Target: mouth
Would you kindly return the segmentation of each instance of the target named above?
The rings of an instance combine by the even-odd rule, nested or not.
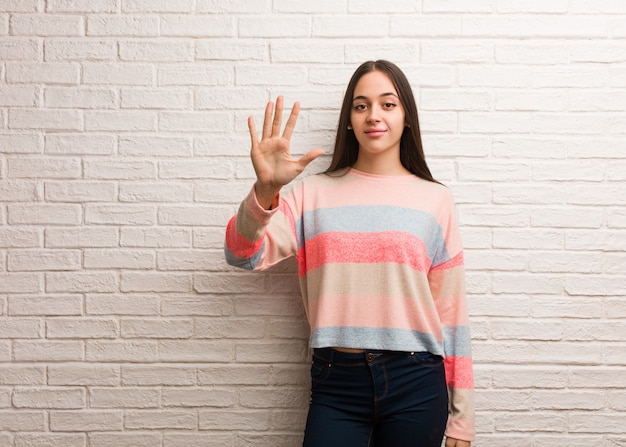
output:
[[[365,131],[365,134],[371,137],[378,137],[384,135],[387,131],[386,129],[372,128],[374,129],[369,129]]]

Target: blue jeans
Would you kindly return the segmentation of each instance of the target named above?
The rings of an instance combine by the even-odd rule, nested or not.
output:
[[[440,447],[443,438],[448,416],[448,398],[443,359],[427,352],[415,352],[366,351],[358,354],[340,352],[330,348],[314,349],[311,371],[311,399],[305,432],[304,447]]]

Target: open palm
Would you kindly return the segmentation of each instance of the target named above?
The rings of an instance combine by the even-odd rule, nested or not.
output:
[[[260,142],[253,117],[248,117],[248,124],[252,143],[251,152],[251,159],[257,178],[256,190],[259,196],[275,196],[283,185],[287,184],[297,177],[306,167],[312,161],[323,153],[323,149],[314,149],[298,159],[293,158],[290,151],[290,140],[294,130],[300,108],[299,103],[295,102],[282,134],[280,134],[281,129],[284,100],[282,96],[278,96],[276,104],[270,102],[266,105],[262,133]]]

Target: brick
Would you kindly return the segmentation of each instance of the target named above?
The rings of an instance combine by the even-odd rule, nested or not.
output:
[[[95,155],[111,155],[115,151],[116,141],[114,137],[110,135],[96,134],[91,133],[89,134],[58,134],[46,135],[45,142],[45,150],[46,154],[58,154]]]
[[[156,411],[146,410],[127,410],[124,416],[124,428],[133,430],[142,429],[155,430],[174,429],[179,430],[184,429],[188,430],[196,428],[197,424],[197,416],[195,411],[175,410],[160,410]]]
[[[90,408],[114,409],[119,408],[158,408],[160,399],[160,393],[158,389],[142,388],[130,388],[126,387],[120,388],[113,388],[109,387],[103,388],[94,388],[90,388],[89,401]]]
[[[399,36],[404,37],[457,37],[461,35],[462,25],[461,17],[447,16],[444,15],[440,16],[429,15],[419,16],[407,14],[392,15],[389,24],[389,35],[393,37]]]
[[[104,85],[115,85],[152,86],[155,77],[152,66],[148,64],[126,63],[121,63],[117,64],[111,63],[100,63],[91,61],[82,64],[83,75],[82,82],[87,85],[95,84]]]
[[[227,13],[250,14],[269,12],[271,9],[273,3],[269,0],[243,0],[236,2],[232,2],[228,0],[197,0],[196,11],[204,13]]]
[[[156,343],[147,341],[87,341],[85,357],[87,361],[104,363],[109,362],[155,362],[158,357],[158,349]]]
[[[28,339],[41,338],[42,332],[41,322],[37,320],[24,318],[13,318],[9,319],[3,319],[0,323],[0,333],[2,333],[2,338],[10,339],[13,338]]]
[[[211,362],[226,363],[231,361],[233,348],[230,342],[219,341],[219,342],[212,341],[182,340],[164,340],[159,342],[159,358],[161,362],[178,363],[185,363],[192,362],[196,363],[203,362]]]
[[[18,295],[9,297],[8,302],[8,314],[14,316],[60,316],[67,315],[80,316],[82,313],[82,296],[78,295],[59,295],[29,296]]]
[[[228,221],[232,214],[231,209],[218,206],[207,206],[197,205],[193,207],[189,206],[182,206],[166,205],[159,207],[158,213],[158,222],[162,225],[176,225],[180,226],[197,225],[202,226],[219,225]]]
[[[158,297],[127,294],[122,295],[112,294],[87,294],[85,301],[86,315],[150,315],[155,316],[159,314],[159,306],[160,302]]]
[[[22,157],[18,158],[13,158],[8,160],[8,176],[11,178],[42,178],[75,179],[80,178],[82,171],[80,159],[76,158],[47,158]]]
[[[185,15],[169,14],[161,17],[160,26],[160,32],[162,36],[170,37],[174,36],[178,37],[182,36],[187,37],[233,37],[236,33],[236,26],[234,17],[226,15],[199,15],[195,16]]]
[[[528,274],[496,273],[494,277],[492,286],[494,293],[518,293],[541,294],[557,294],[563,291],[563,282],[561,278],[535,275],[532,281],[528,279],[532,276]]]
[[[75,110],[50,109],[44,110],[28,109],[30,110],[13,109],[9,115],[8,124],[10,129],[24,129],[54,131],[79,131],[83,129],[83,116],[79,111]]]
[[[197,41],[195,44],[195,58],[198,60],[212,60],[231,61],[236,60],[251,61],[262,61],[268,52],[267,48],[268,44],[252,39],[236,39],[238,40],[214,38],[214,39]]]
[[[156,113],[147,111],[87,111],[85,114],[85,130],[90,131],[126,131],[130,132],[149,131],[156,130],[157,117]]]
[[[74,292],[78,293],[97,292],[115,292],[117,285],[117,279],[116,275],[112,273],[102,272],[88,273],[90,272],[73,272],[69,273],[46,273],[46,291],[54,293],[63,293]]]
[[[531,415],[527,414],[509,413],[500,414],[495,417],[495,425],[497,431],[508,431],[539,432],[563,432],[567,426],[567,418],[563,415],[552,413],[547,413],[535,413]]]
[[[490,13],[496,10],[496,1],[494,0],[481,1],[473,0],[468,1],[458,0],[448,0],[443,2],[435,0],[423,0],[423,11],[428,13],[455,12],[478,13]]]
[[[79,363],[81,364],[53,364],[48,367],[48,384],[55,386],[116,386],[120,385],[121,381],[120,367],[118,366],[91,364]]]
[[[11,15],[10,22],[11,35],[30,35],[50,37],[51,36],[79,36],[84,34],[84,27],[83,18],[79,16],[55,15],[49,14],[43,15],[19,14]]]
[[[228,430],[236,430],[240,427],[245,426],[248,430],[261,431],[265,431],[269,429],[269,412],[260,410],[234,411],[213,411],[201,410],[199,413],[199,428],[202,430],[210,430],[219,427]]]
[[[488,43],[476,43],[468,41],[440,41],[430,40],[421,42],[421,50],[420,59],[422,63],[485,63],[492,62],[494,58],[494,48],[492,44]]]
[[[126,386],[192,386],[196,385],[196,370],[194,367],[178,366],[142,366],[124,366],[122,370],[122,383]]]
[[[132,89],[122,90],[121,101],[122,108],[135,109],[166,109],[170,110],[179,109],[187,109],[191,108],[192,100],[192,94],[188,89]]]
[[[40,292],[43,288],[43,281],[39,274],[32,273],[4,273],[0,272],[0,293],[35,293]]]
[[[118,334],[118,325],[116,321],[112,319],[102,319],[92,318],[72,319],[58,318],[56,319],[49,319],[46,324],[46,337],[49,339],[59,339],[63,338],[72,339],[91,339],[116,338]]]
[[[266,16],[244,16],[238,22],[239,33],[240,37],[250,38],[254,37],[259,38],[269,38],[273,37],[290,38],[307,37],[311,35],[311,20],[308,16],[293,15],[287,16],[274,14]],[[339,45],[334,47],[338,49],[342,49]],[[272,48],[274,47],[274,43],[272,43]]]
[[[193,153],[192,141],[184,137],[158,137],[146,136],[144,137],[121,137],[119,143],[119,151],[121,155],[128,156],[171,157],[176,157],[189,156]]]
[[[117,43],[111,40],[107,40],[66,38],[50,38],[45,41],[44,47],[45,57],[45,61],[80,61],[84,60],[93,61],[114,61],[117,56]]]
[[[84,177],[88,179],[126,180],[152,179],[156,178],[156,167],[153,161],[137,161],[97,160],[99,161],[86,160],[84,163]]]
[[[24,134],[12,133],[7,135],[0,134],[0,151],[6,154],[12,153],[19,154],[28,154],[41,153],[43,148],[43,138],[37,135],[29,134]]]
[[[100,247],[116,247],[118,244],[118,230],[112,227],[104,227],[100,228],[94,227],[83,227],[76,228],[47,228],[45,232],[45,248],[83,248],[87,247],[91,248]]]
[[[159,129],[165,131],[200,132],[213,132],[232,127],[230,117],[221,113],[203,112],[163,112],[159,114]]]
[[[184,250],[174,250],[160,251],[157,256],[158,269],[162,271],[194,271],[205,270],[214,271],[223,267],[223,263],[221,259],[215,261],[214,257],[207,257],[206,251],[192,251],[186,249]]]
[[[122,432],[100,433],[90,433],[89,437],[90,443],[90,447],[151,447],[157,445],[161,442],[161,433],[155,433],[147,432]]]
[[[7,271],[57,271],[80,270],[81,266],[81,252],[74,250],[11,250],[8,255]]]
[[[347,0],[323,0],[313,3],[302,0],[288,1],[290,0],[275,0],[273,4],[274,10],[278,12],[291,13],[323,13],[325,14],[346,12]]]
[[[91,269],[106,270],[111,269],[115,270],[122,269],[132,270],[153,269],[156,265],[156,256],[152,251],[140,250],[104,249],[86,249],[83,253],[83,265],[85,269]]]
[[[192,297],[166,297],[163,298],[162,311],[163,315],[168,316],[191,316],[195,315],[204,316],[214,316],[229,315],[233,313],[233,305],[230,299],[220,299],[212,296],[210,300],[203,297],[196,298]]]
[[[120,245],[123,247],[142,247],[163,248],[190,247],[192,243],[192,235],[191,230],[182,228],[170,227],[172,228],[124,228],[121,230]]]
[[[40,366],[7,365],[0,365],[0,384],[4,386],[29,386],[44,385],[46,382],[46,375],[45,368]]]
[[[15,181],[10,180],[8,181],[0,181],[0,201],[10,202],[21,202],[38,201],[38,188],[36,183],[29,181],[23,181],[19,180]],[[2,238],[0,235],[0,241]]]
[[[159,273],[132,273],[128,272],[121,275],[121,292],[178,292],[183,293],[191,291],[192,283],[192,279],[189,274]]]
[[[161,182],[159,183],[125,184],[120,186],[119,200],[123,202],[193,202],[193,186],[189,185],[174,183]]]
[[[86,390],[83,388],[54,388],[49,387],[45,388],[38,388],[16,389],[13,393],[12,403],[17,408],[44,409],[78,409],[86,407]]]
[[[44,191],[44,196],[47,201],[54,202],[75,202],[79,203],[92,202],[108,202],[115,201],[116,195],[116,188],[114,182],[84,182],[80,181],[64,182],[54,182],[45,182]]]
[[[277,65],[273,66],[241,65],[236,68],[235,76],[236,84],[245,86],[252,85],[262,85],[265,79],[274,79],[275,84],[286,86],[299,86],[303,84],[303,80],[308,78],[303,67],[283,66]]]
[[[129,225],[151,225],[155,223],[155,207],[148,205],[132,205],[97,205],[87,206],[85,210],[85,222],[90,224]]]
[[[6,0],[3,4],[3,12],[38,12],[38,0]]]
[[[37,105],[39,92],[37,88],[30,86],[11,86],[9,87],[0,87],[0,106],[9,107],[33,107]]]
[[[131,16],[107,16],[101,15],[87,17],[87,36],[127,36],[131,37],[146,36],[157,36],[159,33],[159,17],[150,15],[144,16],[135,14]]]
[[[88,0],[50,0],[47,4],[47,12],[63,12],[70,13],[74,12],[97,13],[113,13],[118,12],[119,6],[119,0],[99,0],[96,2]]]
[[[84,88],[62,87],[51,87],[45,89],[45,96],[44,100],[46,107],[55,108],[103,109],[111,109],[116,107],[117,97],[115,91],[111,89]]]
[[[105,411],[83,410],[79,411],[73,410],[68,411],[50,411],[50,429],[54,431],[73,432],[121,431],[123,424],[123,415],[121,411]]]
[[[127,13],[148,12],[152,12],[173,13],[177,12],[184,13],[188,13],[193,12],[195,0],[182,0],[178,1],[174,4],[166,0],[128,0],[122,3],[122,11]]]
[[[574,413],[569,416],[569,420],[568,429],[570,433],[608,433],[623,434],[623,413],[619,412],[599,412],[594,414],[584,413]]]
[[[73,434],[39,433],[35,434],[27,433],[18,433],[15,437],[15,447],[29,447],[41,445],[48,447],[85,447],[87,442],[85,434]]]
[[[32,411],[21,411],[19,412],[0,412],[0,430],[6,431],[31,432],[45,431],[46,429],[45,413],[42,411],[38,412]]]
[[[475,37],[496,36],[506,38],[523,38],[528,35],[528,30],[532,29],[533,35],[538,38],[585,38],[606,36],[608,32],[606,20],[601,17],[584,16],[546,15],[533,16],[526,15],[510,16],[489,16],[467,17],[463,18],[463,35],[467,37]]]
[[[13,352],[14,360],[20,362],[59,362],[63,361],[67,362],[82,361],[84,358],[84,343],[80,341],[27,341],[20,340],[14,341]]]
[[[10,38],[0,37],[0,56],[3,61],[26,61],[27,64],[30,61],[35,61],[39,59],[38,55],[40,51],[41,45],[36,38]],[[25,70],[23,71],[28,71],[24,64],[20,63],[8,64],[11,68],[11,79],[15,80],[14,71]]]
[[[161,319],[157,320],[145,319],[123,319],[121,323],[121,336],[124,338],[162,338],[173,339],[182,338],[180,339],[191,338],[194,334],[194,322],[190,319]]]
[[[264,337],[266,322],[256,319],[226,319],[221,317],[219,318],[199,318],[195,319],[195,327],[194,334],[195,338],[220,339],[224,339],[228,338],[235,339],[258,339]]]
[[[169,432],[164,434],[163,439],[163,447],[176,447],[182,445],[189,447],[230,447],[234,445],[235,434],[231,433],[226,434],[218,432],[211,432],[210,437],[205,433],[193,434]],[[237,434],[237,439],[241,438],[241,436]],[[264,435],[265,440],[268,435]],[[277,445],[279,444],[272,443],[272,445]],[[283,444],[287,446],[291,444]]]
[[[209,388],[206,389],[186,387],[182,388],[174,388],[170,387],[163,392],[162,399],[164,407],[182,407],[186,408],[195,407],[204,407],[225,408],[233,406],[237,400],[237,394],[232,390]]]

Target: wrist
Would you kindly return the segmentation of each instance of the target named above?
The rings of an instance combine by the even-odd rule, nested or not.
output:
[[[269,186],[267,185],[262,185],[257,181],[254,186],[255,196],[256,194],[257,201],[261,207],[267,210],[271,209],[274,203],[276,198],[280,192],[280,187]]]

